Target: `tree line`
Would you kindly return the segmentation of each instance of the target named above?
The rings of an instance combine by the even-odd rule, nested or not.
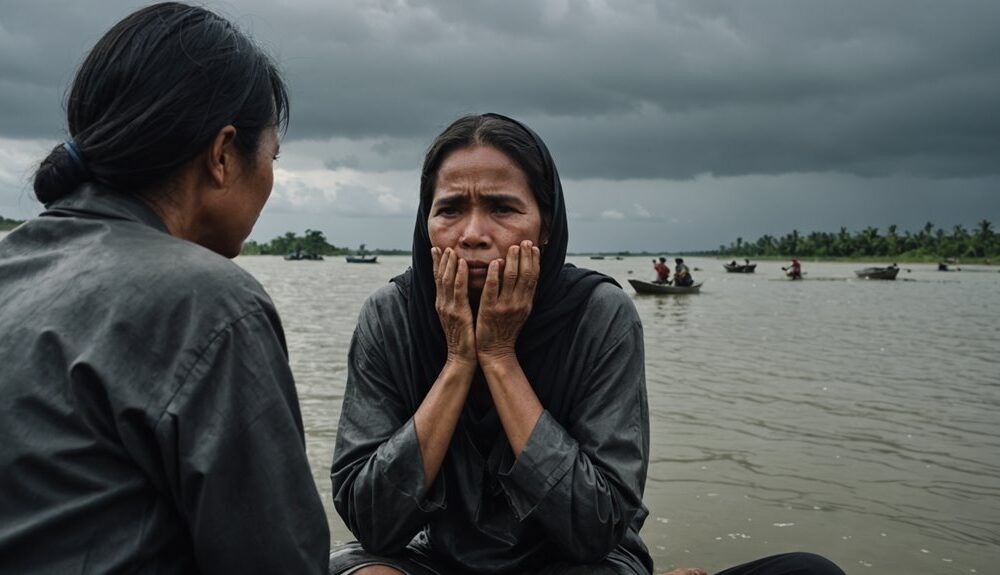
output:
[[[960,225],[955,225],[949,232],[928,222],[914,234],[909,231],[900,232],[897,225],[890,225],[882,235],[876,227],[868,227],[852,234],[843,226],[837,233],[815,232],[804,235],[795,230],[779,238],[765,234],[754,241],[745,242],[741,236],[728,245],[720,245],[717,254],[724,256],[748,257],[773,256],[823,257],[879,257],[904,260],[926,260],[950,258],[995,258],[1000,256],[1000,234],[995,233],[990,222],[984,219],[971,231]]]
[[[245,242],[241,253],[245,255],[284,255],[297,252],[304,254],[310,254],[326,256],[331,255],[343,255],[349,253],[348,249],[330,244],[322,231],[307,229],[302,237],[292,232],[288,232],[283,235],[273,239],[269,242],[263,243],[252,241]]]
[[[8,219],[0,215],[0,231],[8,231],[12,230],[18,226],[23,223],[23,221],[11,219]]]

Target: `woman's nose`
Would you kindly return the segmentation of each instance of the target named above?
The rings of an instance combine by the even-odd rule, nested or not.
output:
[[[459,240],[462,247],[468,249],[480,249],[488,247],[490,239],[489,232],[489,221],[476,211],[473,211],[465,220],[461,236]]]

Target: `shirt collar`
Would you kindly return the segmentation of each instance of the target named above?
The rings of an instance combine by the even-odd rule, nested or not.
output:
[[[70,194],[47,204],[46,209],[40,216],[57,217],[109,218],[139,222],[169,234],[169,232],[163,221],[147,202],[138,196],[114,191],[94,183],[85,183]]]

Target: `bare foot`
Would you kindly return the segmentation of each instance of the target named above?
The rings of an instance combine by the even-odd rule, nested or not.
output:
[[[678,568],[664,573],[660,575],[708,575],[707,571],[701,568]]]

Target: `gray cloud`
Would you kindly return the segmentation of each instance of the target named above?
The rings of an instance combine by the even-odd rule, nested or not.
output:
[[[994,0],[882,0],[796,1],[650,0],[465,2],[460,0],[369,0],[356,2],[241,0],[206,1],[206,5],[232,18],[272,52],[285,71],[292,95],[292,120],[279,165],[291,175],[277,183],[259,231],[305,222],[369,234],[374,222],[412,212],[421,157],[434,135],[459,114],[492,110],[521,118],[546,138],[567,185],[576,241],[634,249],[660,240],[691,249],[711,247],[740,235],[781,232],[774,227],[792,221],[800,230],[916,223],[931,219],[946,225],[976,218],[1000,219],[1000,116],[999,3]],[[0,209],[21,208],[30,164],[16,142],[35,153],[65,136],[63,100],[77,66],[103,31],[146,0],[103,0],[99,2],[0,0]],[[409,231],[392,229],[385,234],[397,248],[408,245]]]
[[[994,152],[1000,139],[1000,115],[991,112],[1000,97],[1000,35],[995,33],[1000,4],[990,1],[867,1],[863,0],[783,2],[652,1],[475,3],[455,1],[386,1],[330,3],[313,0],[277,5],[262,0],[216,5],[273,50],[287,72],[293,95],[293,124],[288,138],[413,138],[425,141],[460,113],[491,109],[522,117],[536,125],[555,150],[564,174],[574,177],[644,177],[689,178],[702,173],[726,175],[835,171],[871,176],[901,173],[935,177],[971,176],[1000,173]],[[5,136],[58,137],[62,128],[57,103],[85,49],[101,32],[138,3],[117,0],[83,8],[81,3],[5,2],[0,28],[0,124]]]

